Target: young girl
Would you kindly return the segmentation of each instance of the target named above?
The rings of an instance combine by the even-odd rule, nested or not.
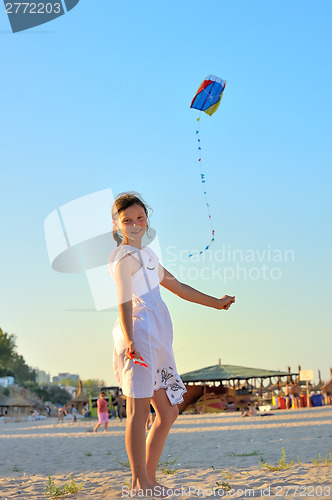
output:
[[[104,429],[106,433],[109,420],[108,416],[108,412],[107,410],[108,404],[105,398],[106,396],[105,392],[101,390],[99,399],[97,401],[97,408],[98,422],[96,426],[94,428],[94,432],[97,432],[98,428],[103,424],[104,424]]]
[[[113,329],[114,345],[114,369],[116,377],[127,399],[126,447],[132,472],[132,494],[157,496],[162,497],[166,496],[166,488],[156,482],[156,470],[168,433],[178,414],[177,404],[182,402],[186,389],[177,372],[172,347],[172,324],[168,310],[160,295],[159,284],[185,300],[221,310],[227,310],[235,301],[235,297],[225,296],[220,299],[204,294],[180,282],[159,264],[158,257],[149,247],[142,247],[142,239],[148,228],[148,207],[137,193],[126,193],[118,196],[112,207],[113,237],[119,245],[111,254],[109,260],[110,273],[116,282],[119,307],[119,318]],[[146,439],[145,427],[149,412],[150,401],[156,412],[156,418]]]

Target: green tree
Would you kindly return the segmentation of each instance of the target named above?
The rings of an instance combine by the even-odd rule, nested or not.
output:
[[[101,388],[104,384],[104,380],[94,379],[87,379],[89,380],[82,381],[83,389],[85,393],[89,396],[93,396],[97,395]]]
[[[24,357],[15,353],[9,366],[14,374],[15,382],[20,385],[25,385],[27,381],[36,381],[36,375],[35,371],[30,368],[25,362]]]
[[[44,402],[49,401],[55,404],[60,404],[62,405],[68,403],[72,398],[71,394],[66,390],[56,385],[45,385],[41,386],[35,382],[29,381],[25,383],[25,387],[42,399]]]
[[[0,329],[0,376],[13,376],[16,383],[23,385],[28,381],[35,381],[36,377],[35,371],[30,369],[26,363],[23,357],[16,352],[15,336],[4,333],[2,329]]]
[[[59,404],[60,403],[62,405],[68,403],[72,398],[71,394],[66,390],[56,385],[51,385],[46,388],[48,395],[48,400],[55,404]],[[47,399],[46,397],[45,400]]]
[[[94,396],[98,394],[101,388],[104,384],[104,381],[99,379],[88,379],[84,381],[82,381],[83,391],[89,396]],[[78,383],[75,381],[69,378],[65,378],[65,379],[60,380],[57,385],[68,386],[78,387]]]
[[[13,335],[9,335],[6,333],[0,328],[0,376],[4,376],[8,375],[7,370],[8,372],[8,365],[14,354],[16,348],[15,339]]]
[[[35,393],[38,397],[44,401],[48,401],[49,399],[49,395],[47,390],[47,386],[41,387],[37,382],[33,381],[27,381],[24,385],[24,387],[30,391],[30,392]]]
[[[78,383],[77,381],[70,378],[65,378],[60,380],[57,385],[59,384],[64,386],[68,386],[77,387]]]

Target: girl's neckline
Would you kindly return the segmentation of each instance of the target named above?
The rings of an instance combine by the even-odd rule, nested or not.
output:
[[[119,245],[119,247],[117,248],[124,247],[128,246],[137,250],[142,250],[146,248],[147,247],[138,248],[134,246],[127,244],[123,245]]]

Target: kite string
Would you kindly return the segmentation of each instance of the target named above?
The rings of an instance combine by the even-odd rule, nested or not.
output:
[[[175,350],[175,354],[177,355],[178,353],[184,349],[195,340],[204,333],[205,333],[208,331],[210,332],[212,328],[212,326],[214,327],[217,322],[219,318],[217,318],[208,324],[208,326],[203,329],[195,336],[191,338],[188,342],[178,349]]]
[[[212,217],[210,211],[210,206],[208,202],[207,194],[205,184],[206,181],[202,166],[202,151],[200,135],[200,125],[201,111],[198,119],[197,120],[196,134],[198,143],[198,163],[200,167],[200,175],[205,201],[206,206],[211,228],[211,239],[208,245],[198,253],[201,254],[204,252],[202,251],[208,250],[210,246],[214,241],[214,235],[215,233],[212,221]],[[191,257],[194,255],[190,252],[189,257]]]

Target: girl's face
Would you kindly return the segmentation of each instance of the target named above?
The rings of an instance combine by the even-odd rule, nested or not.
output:
[[[114,223],[117,230],[120,231],[123,237],[125,244],[129,244],[135,246],[140,245],[141,240],[143,237],[146,230],[147,224],[147,216],[144,209],[139,204],[135,204],[120,212],[118,219]]]

